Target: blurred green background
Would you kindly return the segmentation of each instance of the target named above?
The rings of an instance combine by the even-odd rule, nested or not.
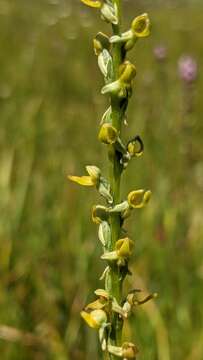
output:
[[[104,266],[100,259],[101,249],[96,236],[96,227],[91,223],[90,214],[91,206],[101,200],[94,191],[86,190],[68,182],[67,174],[83,174],[85,165],[96,164],[107,175],[106,149],[97,140],[100,119],[108,101],[99,94],[103,83],[92,48],[92,39],[99,30],[110,34],[110,27],[101,21],[97,12],[86,7],[77,0],[0,0],[0,180],[0,351],[2,360],[73,360],[100,359],[97,349],[97,334],[82,322],[78,313],[88,300],[92,300],[94,289],[102,286],[98,279]],[[126,285],[131,288],[139,287],[160,293],[158,299],[136,310],[134,318],[126,323],[124,338],[129,338],[140,347],[139,360],[203,360],[203,354],[203,225],[203,148],[202,144],[203,128],[202,116],[203,110],[203,81],[201,72],[203,49],[202,35],[203,7],[202,1],[183,0],[165,1],[124,0],[124,20],[123,29],[127,29],[133,17],[143,12],[149,12],[153,25],[152,36],[139,42],[130,54],[131,61],[136,62],[138,72],[133,96],[130,102],[128,121],[129,125],[125,130],[125,140],[139,133],[145,144],[144,156],[131,162],[123,180],[123,197],[134,188],[150,188],[154,194],[152,200],[147,208],[128,221],[129,233],[136,242],[135,253],[130,265],[133,274]],[[189,87],[178,77],[178,59],[187,53],[196,59],[199,71],[197,80]],[[166,58],[162,61],[156,60],[153,49],[160,44],[166,48]],[[45,339],[45,346],[40,340]]]

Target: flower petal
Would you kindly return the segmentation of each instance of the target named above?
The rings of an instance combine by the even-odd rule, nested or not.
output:
[[[95,184],[91,177],[89,176],[80,176],[82,177],[74,176],[68,176],[68,179],[80,185],[85,186],[94,186]]]
[[[81,0],[81,2],[88,6],[95,8],[101,8],[102,4],[101,1],[95,0],[96,1],[92,0]]]

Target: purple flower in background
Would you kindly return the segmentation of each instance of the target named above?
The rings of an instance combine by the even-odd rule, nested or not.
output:
[[[198,69],[196,60],[192,57],[188,55],[185,55],[181,57],[178,62],[178,70],[180,78],[186,83],[189,84],[193,83],[196,79],[197,77]]]
[[[167,50],[165,46],[163,45],[159,45],[155,47],[153,51],[154,55],[156,59],[156,60],[160,61],[164,61],[166,59],[167,55]]]

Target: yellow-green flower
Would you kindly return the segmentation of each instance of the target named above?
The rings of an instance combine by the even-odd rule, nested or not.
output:
[[[142,38],[146,37],[150,35],[150,31],[151,25],[149,17],[147,13],[145,13],[135,18],[132,23],[131,26],[130,30],[127,31],[120,35],[115,35],[111,37],[110,42],[113,43],[123,43],[124,45],[124,49],[127,51],[133,48],[138,38]]]
[[[110,93],[111,94],[116,95],[119,97],[126,97],[131,94],[132,88],[132,82],[134,78],[136,75],[136,67],[128,61],[125,61],[120,67],[120,75],[119,79],[109,84],[105,85],[102,89],[101,94],[106,94]]]
[[[122,258],[126,259],[130,257],[132,253],[134,245],[134,242],[130,239],[127,237],[122,239],[121,239],[116,242],[116,251],[119,258]]]
[[[85,186],[95,186],[98,184],[100,177],[101,173],[100,169],[95,166],[86,166],[86,169],[89,175],[90,176],[74,176],[70,175],[69,174],[68,179],[80,185]]]
[[[85,311],[83,311],[80,313],[82,318],[83,318],[90,327],[96,329],[100,329],[106,322],[107,324],[107,316],[104,310],[98,309],[99,310],[94,310],[89,313]]]
[[[96,8],[101,9],[101,15],[102,19],[113,24],[118,24],[117,8],[115,4],[115,7],[114,4],[103,2],[99,0],[81,0],[84,4],[93,8]]]
[[[92,221],[96,224],[100,224],[103,222],[101,221],[106,221],[108,218],[108,212],[106,207],[101,205],[94,205],[92,208]]]
[[[144,145],[140,137],[138,136],[136,136],[136,137],[128,142],[127,146],[127,150],[130,155],[130,157],[138,157],[142,155],[144,150]]]
[[[110,261],[117,261],[117,264],[120,265],[124,265],[126,260],[128,260],[132,253],[134,245],[134,242],[130,239],[127,236],[126,238],[120,239],[116,242],[115,250],[110,252],[106,252],[101,256],[101,260],[102,259]]]
[[[124,318],[127,318],[127,312],[120,306],[115,298],[110,296],[108,292],[106,290],[102,289],[97,289],[95,292],[95,293],[98,297],[98,299],[92,302],[85,307],[85,310],[100,310],[102,309],[108,313],[110,309],[117,313]]]
[[[147,13],[145,13],[135,18],[132,23],[131,26],[132,31],[133,31],[135,36],[138,37],[146,37],[150,35],[151,22],[150,21],[149,17]]]
[[[118,137],[118,133],[115,127],[108,123],[106,123],[102,125],[99,132],[98,139],[105,144],[111,145],[115,143]]]
[[[129,193],[128,196],[128,203],[131,208],[135,209],[144,207],[148,202],[150,199],[151,195],[151,191],[146,191],[142,189],[138,190],[136,190]]]

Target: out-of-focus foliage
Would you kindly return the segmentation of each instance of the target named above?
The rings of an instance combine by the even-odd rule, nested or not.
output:
[[[92,204],[98,201],[97,194],[91,189],[87,192],[73,184],[67,182],[66,173],[83,174],[85,164],[95,164],[102,168],[105,161],[105,149],[96,140],[100,118],[107,104],[100,94],[102,83],[92,48],[92,37],[100,30],[110,33],[108,27],[96,16],[95,12],[75,0],[20,0],[16,1],[0,0],[0,9],[0,178],[0,337],[3,338],[1,325],[5,325],[36,336],[44,341],[43,345],[25,346],[24,341],[10,343],[9,336],[3,335],[8,340],[0,340],[0,353],[3,360],[42,360],[46,359],[63,360],[98,359],[96,337],[93,330],[87,330],[80,319],[79,312],[87,301],[86,296],[99,287],[98,278],[102,268],[100,260],[100,246],[95,235],[96,228],[91,223],[89,214]],[[203,228],[202,224],[203,202],[203,125],[201,118],[203,111],[202,94],[203,90],[202,75],[200,71],[196,82],[190,86],[186,86],[177,75],[178,61],[181,55],[189,54],[196,59],[201,70],[203,47],[202,37],[203,7],[200,1],[143,1],[125,0],[125,30],[134,15],[148,10],[152,18],[153,32],[149,42],[140,42],[131,53],[131,59],[136,62],[138,71],[135,93],[130,103],[129,126],[126,130],[126,141],[129,133],[139,134],[145,142],[144,156],[131,163],[128,177],[124,177],[124,198],[129,190],[145,185],[153,191],[153,199],[145,211],[137,212],[136,220],[127,224],[133,237],[136,241],[136,251],[131,267],[134,275],[128,280],[132,288],[142,287],[159,293],[159,299],[138,309],[132,322],[126,324],[125,332],[140,346],[140,360],[201,360],[203,356],[203,309],[202,305],[203,287]],[[165,61],[156,61],[153,49],[162,43],[167,50]]]

